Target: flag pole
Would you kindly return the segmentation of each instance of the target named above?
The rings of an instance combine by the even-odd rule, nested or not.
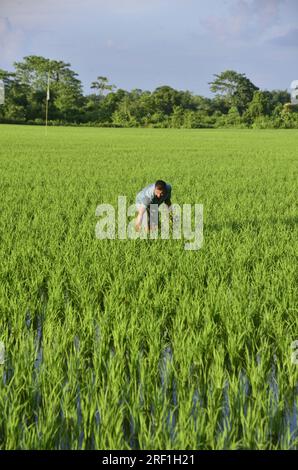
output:
[[[50,78],[50,74],[48,71],[48,78],[47,87],[46,104],[46,126],[45,131],[46,129],[46,136],[47,134],[48,118],[48,104],[50,96],[49,91]]]

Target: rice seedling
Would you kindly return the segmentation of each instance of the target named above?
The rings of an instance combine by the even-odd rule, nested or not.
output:
[[[298,339],[297,294],[297,131],[100,129],[49,128],[47,138],[40,127],[1,125],[0,129],[1,205],[0,234],[0,339],[5,347],[4,363],[0,365],[0,449],[298,449],[297,427],[298,367],[294,360],[293,342]],[[117,197],[124,194],[131,205],[139,189],[159,178],[169,181],[173,188],[173,202],[204,205],[204,245],[199,251],[184,251],[184,240],[96,239],[96,207],[104,202],[117,206]]]

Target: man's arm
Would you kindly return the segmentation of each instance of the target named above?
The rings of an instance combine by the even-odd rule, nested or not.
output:
[[[172,187],[169,183],[167,186],[167,196],[164,202],[168,207],[169,210],[171,210],[171,195]]]
[[[146,208],[143,204],[138,210],[138,213],[135,224],[136,231],[140,231],[141,226],[142,222],[143,216],[146,210]]]
[[[173,210],[172,206],[171,199],[167,199],[165,202],[166,205],[168,210],[168,217],[169,215],[171,222],[173,219]]]

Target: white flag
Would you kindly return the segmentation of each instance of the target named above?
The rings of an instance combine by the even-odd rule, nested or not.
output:
[[[46,98],[48,102],[50,99],[50,87],[49,89],[50,82],[49,75],[48,78],[47,90],[47,94]]]
[[[291,102],[293,105],[297,105],[298,103],[298,80],[293,80],[290,87],[291,93]]]
[[[3,104],[4,104],[5,100],[5,91],[4,84],[3,80],[0,80],[0,105]]]
[[[1,340],[0,343],[0,365],[3,365],[5,362],[5,347],[3,342]]]

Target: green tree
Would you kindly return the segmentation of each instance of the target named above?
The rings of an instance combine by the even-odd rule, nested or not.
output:
[[[137,127],[138,124],[136,119],[131,113],[129,107],[129,97],[128,95],[124,97],[124,98],[119,104],[116,111],[113,113],[112,117],[112,121],[114,125],[125,127]]]
[[[224,97],[225,102],[229,108],[233,106],[237,108],[240,114],[244,112],[253,97],[254,92],[259,89],[243,74],[238,73],[232,70],[227,70],[218,75],[215,73],[215,80],[209,83],[211,91]]]
[[[97,121],[107,124],[109,123],[113,123],[113,116],[114,112],[118,109],[119,104],[127,97],[128,93],[127,91],[120,89],[119,88],[116,92],[112,92],[106,95],[102,100],[98,109]]]
[[[232,106],[229,111],[228,113],[225,117],[225,124],[229,126],[235,126],[239,125],[241,121],[241,117],[239,112],[236,106]]]
[[[127,102],[127,106],[132,117],[134,117],[138,125],[142,125],[146,126],[150,120],[153,113],[153,109],[151,97],[151,93],[148,91],[143,91],[139,89],[134,89],[129,93]]]
[[[290,102],[291,101],[291,97],[289,92],[286,90],[273,90],[267,93],[271,94],[270,95],[270,99],[272,108],[273,110],[278,104],[282,104],[282,105]]]
[[[83,99],[81,81],[77,78],[77,74],[69,68],[71,64],[60,61],[48,59],[41,56],[27,56],[21,61],[14,64],[16,71],[15,73],[16,79],[26,90],[26,96],[28,104],[28,117],[32,119],[44,117],[46,98],[46,92],[49,79],[50,85],[49,118],[59,118],[68,120],[79,114],[82,107]]]
[[[94,90],[98,91],[100,96],[103,96],[106,91],[114,91],[115,88],[116,90],[116,86],[111,84],[109,84],[109,81],[107,77],[102,76],[98,76],[96,80],[97,81],[92,82],[91,87],[91,89],[96,89]]]
[[[271,110],[270,103],[270,94],[267,92],[259,91],[255,91],[252,100],[243,116],[243,121],[249,124],[252,124],[256,118],[263,116],[269,115]]]
[[[179,128],[183,127],[185,118],[184,109],[183,110],[182,106],[174,106],[174,109],[172,114],[171,115],[171,127],[175,128]]]
[[[0,79],[3,80],[5,88],[5,100],[4,105],[0,105],[0,115],[1,119],[22,121],[26,121],[28,117],[27,112],[28,104],[26,96],[26,88],[22,85],[16,80],[15,73],[13,73],[0,69]]]
[[[179,106],[181,103],[181,96],[178,91],[168,86],[159,87],[152,93],[151,98],[153,113],[161,113],[167,115],[171,115],[173,111],[175,106]]]

